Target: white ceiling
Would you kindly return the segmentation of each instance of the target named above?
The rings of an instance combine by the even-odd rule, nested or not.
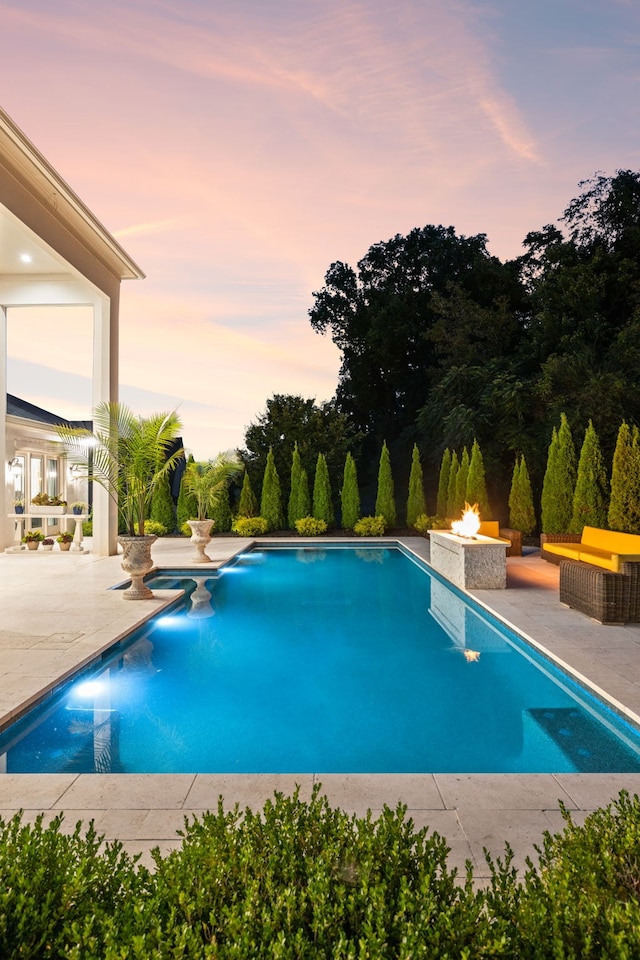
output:
[[[20,276],[31,275],[70,274],[69,266],[58,257],[34,234],[0,203],[0,276]],[[25,255],[32,258],[27,262],[20,258]]]

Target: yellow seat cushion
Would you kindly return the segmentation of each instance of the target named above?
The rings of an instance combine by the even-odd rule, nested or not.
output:
[[[560,555],[561,556],[573,559],[578,559],[581,546],[581,543],[561,542],[555,543],[546,543],[544,546],[545,551]]]

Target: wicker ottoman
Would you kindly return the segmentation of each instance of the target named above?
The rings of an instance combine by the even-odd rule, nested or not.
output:
[[[560,602],[580,611],[603,624],[620,624],[630,621],[630,580],[621,573],[616,573],[579,561],[563,559],[559,563],[560,571],[559,597]]]

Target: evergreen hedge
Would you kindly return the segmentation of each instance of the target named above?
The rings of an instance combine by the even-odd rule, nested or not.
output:
[[[487,494],[484,462],[478,441],[474,439],[470,460],[466,491],[466,501],[471,505],[478,505],[481,520],[492,520],[492,513]]]
[[[547,464],[543,484],[541,503],[541,525],[543,533],[555,534],[568,532],[571,524],[576,478],[576,465],[575,450],[569,424],[566,415],[562,412],[560,428],[553,428],[552,437],[548,452]]]
[[[453,451],[451,457],[448,479],[447,498],[447,507],[444,516],[451,520],[460,518],[456,516],[455,510],[456,502],[457,475],[459,470],[459,464],[457,452]]]
[[[520,460],[516,459],[514,466],[509,502],[509,527],[520,531],[525,535],[530,535],[536,527],[536,518],[530,479],[524,455]]]
[[[297,442],[296,442],[293,449],[290,482],[290,492],[288,506],[288,523],[289,529],[296,529],[296,521],[308,516],[309,510],[303,510],[301,507],[301,485],[302,465]]]
[[[178,530],[182,529],[187,520],[197,517],[197,504],[195,496],[188,492],[185,480],[185,474],[183,473],[180,485],[179,493],[176,508],[176,522]],[[195,461],[193,455],[189,454],[187,461],[187,466]]]
[[[609,529],[636,534],[640,532],[640,442],[637,425],[632,428],[624,421],[619,428],[612,466],[611,485],[611,495],[608,514]]]
[[[166,532],[173,533],[176,528],[176,510],[171,492],[170,481],[167,474],[163,474],[159,479],[154,489],[152,496],[150,512],[150,519],[164,527]]]
[[[465,507],[465,503],[469,502],[473,504],[476,501],[468,501],[467,494],[467,488],[470,465],[469,453],[466,447],[464,447],[456,477],[455,498],[453,517],[457,519],[462,515]]]
[[[379,464],[377,492],[375,511],[375,516],[383,516],[387,527],[395,528],[397,519],[394,491],[394,484],[389,453],[386,442],[383,442]]]
[[[324,454],[318,453],[314,482],[312,515],[314,519],[323,521],[330,527],[334,525],[335,517],[327,463]]]
[[[406,512],[406,520],[408,526],[414,526],[418,517],[426,513],[426,504],[424,490],[423,472],[418,447],[414,443],[412,454],[412,462],[409,480],[409,485]]]
[[[252,488],[248,472],[245,468],[238,509],[238,517],[250,518],[258,515],[258,503]]]
[[[443,454],[439,473],[436,510],[437,515],[444,518],[448,515],[447,511],[448,507],[448,493],[449,475],[451,467],[451,451],[447,447]]]
[[[216,811],[185,819],[181,847],[163,857],[158,848],[153,852],[154,870],[147,869],[126,853],[119,841],[105,843],[92,826],[66,833],[59,815],[45,828],[43,814],[33,824],[23,823],[21,815],[0,822],[0,956],[5,960],[144,960],[229,958],[319,958],[388,960],[392,958],[512,958],[516,960],[597,960],[632,960],[640,955],[640,882],[638,872],[640,837],[640,801],[623,790],[612,804],[589,815],[581,827],[561,805],[565,825],[562,833],[545,833],[536,864],[529,859],[523,877],[515,872],[511,851],[494,861],[487,853],[489,879],[477,885],[469,862],[463,877],[449,865],[447,840],[426,828],[416,830],[403,805],[361,818],[331,807],[316,784],[309,801],[277,793],[258,811],[225,808],[220,798]]]
[[[344,468],[343,483],[341,491],[341,525],[343,529],[352,530],[356,523],[360,518],[361,512],[360,497],[357,476],[357,469],[355,461],[350,451],[346,456]]]
[[[260,510],[260,516],[266,520],[268,531],[281,529],[283,525],[281,494],[281,488],[273,453],[270,447],[267,457],[262,487]]]
[[[572,515],[569,532],[581,534],[585,525],[604,529],[607,523],[608,505],[608,482],[598,436],[590,419],[584,438],[577,469],[577,476],[572,507]]]

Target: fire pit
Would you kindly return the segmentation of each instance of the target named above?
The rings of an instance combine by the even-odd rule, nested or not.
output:
[[[484,536],[478,533],[480,521],[477,505],[471,506],[466,503],[462,519],[453,523],[451,531],[429,530],[431,553],[431,565],[451,582],[463,589],[504,589],[506,585],[506,541]]]

